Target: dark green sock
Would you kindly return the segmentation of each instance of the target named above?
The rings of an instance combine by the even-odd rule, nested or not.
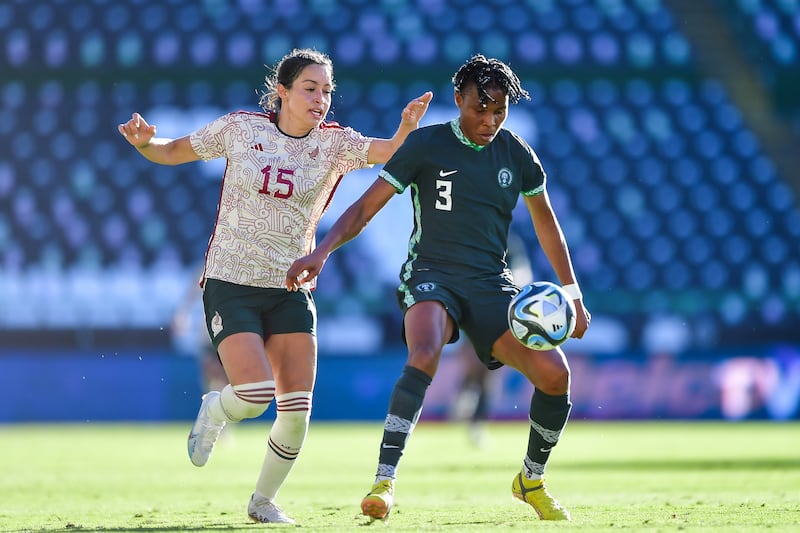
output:
[[[530,471],[526,473],[530,478],[532,474],[542,475],[552,448],[556,445],[567,422],[571,408],[568,394],[553,396],[544,393],[540,390],[536,389],[531,400],[530,409],[530,420],[531,426],[529,436],[527,455],[525,465]]]
[[[379,457],[378,476],[394,478],[396,469],[403,452],[406,443],[420,415],[426,391],[431,382],[432,378],[423,372],[411,366],[406,366],[396,384],[391,395],[386,419]]]

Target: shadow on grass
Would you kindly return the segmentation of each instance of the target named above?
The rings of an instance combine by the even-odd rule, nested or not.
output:
[[[800,459],[794,458],[775,458],[765,457],[763,458],[729,459],[678,459],[666,458],[662,460],[591,461],[576,462],[566,461],[558,465],[559,470],[577,470],[581,471],[592,470],[598,471],[612,469],[617,471],[624,470],[647,470],[664,471],[685,469],[690,470],[755,470],[760,471],[766,469],[800,469]]]
[[[158,525],[148,526],[146,525],[118,527],[98,526],[88,527],[76,524],[68,524],[63,527],[59,528],[25,529],[18,531],[28,533],[60,533],[93,532],[101,531],[106,532],[159,532],[163,533],[196,531],[200,530],[225,531],[263,531],[264,525],[252,523],[233,524],[195,524],[187,525]]]
[[[776,469],[800,469],[800,458],[776,458],[772,457],[737,459],[718,459],[696,458],[677,459],[665,457],[664,459],[636,459],[624,460],[616,458],[611,460],[600,458],[596,461],[574,461],[566,460],[559,462],[557,468],[562,471],[572,470],[587,471],[601,471],[605,470],[628,471],[649,470],[654,471],[687,470],[753,470]],[[491,472],[497,470],[497,465],[491,463],[483,464],[471,464],[465,465],[447,465],[439,468],[443,473],[471,472]]]

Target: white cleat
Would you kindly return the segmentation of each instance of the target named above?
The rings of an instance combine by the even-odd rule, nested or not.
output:
[[[203,395],[201,405],[195,422],[190,432],[188,439],[188,452],[191,462],[196,466],[201,467],[205,465],[221,432],[225,425],[225,420],[219,423],[214,421],[208,413],[208,407],[209,403],[220,395],[216,390]]]
[[[252,521],[259,523],[272,523],[295,524],[297,523],[285,514],[273,501],[267,498],[257,497],[254,493],[248,505],[248,515]]]

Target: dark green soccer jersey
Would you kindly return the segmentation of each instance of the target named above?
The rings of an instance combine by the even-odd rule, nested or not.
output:
[[[457,119],[447,123],[424,127],[413,131],[379,174],[400,193],[409,187],[414,213],[414,228],[410,238],[408,260],[403,266],[403,272],[425,265],[462,273],[467,277],[482,277],[501,273],[506,267],[507,238],[513,210],[521,193],[529,197],[540,193],[545,189],[546,177],[536,154],[526,142],[510,131],[502,129],[488,146],[479,147],[464,137]]]

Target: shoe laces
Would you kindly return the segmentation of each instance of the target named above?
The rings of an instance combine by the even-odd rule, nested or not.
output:
[[[375,484],[370,494],[377,495],[387,494],[392,495],[393,493],[394,486],[391,480],[384,480]]]

